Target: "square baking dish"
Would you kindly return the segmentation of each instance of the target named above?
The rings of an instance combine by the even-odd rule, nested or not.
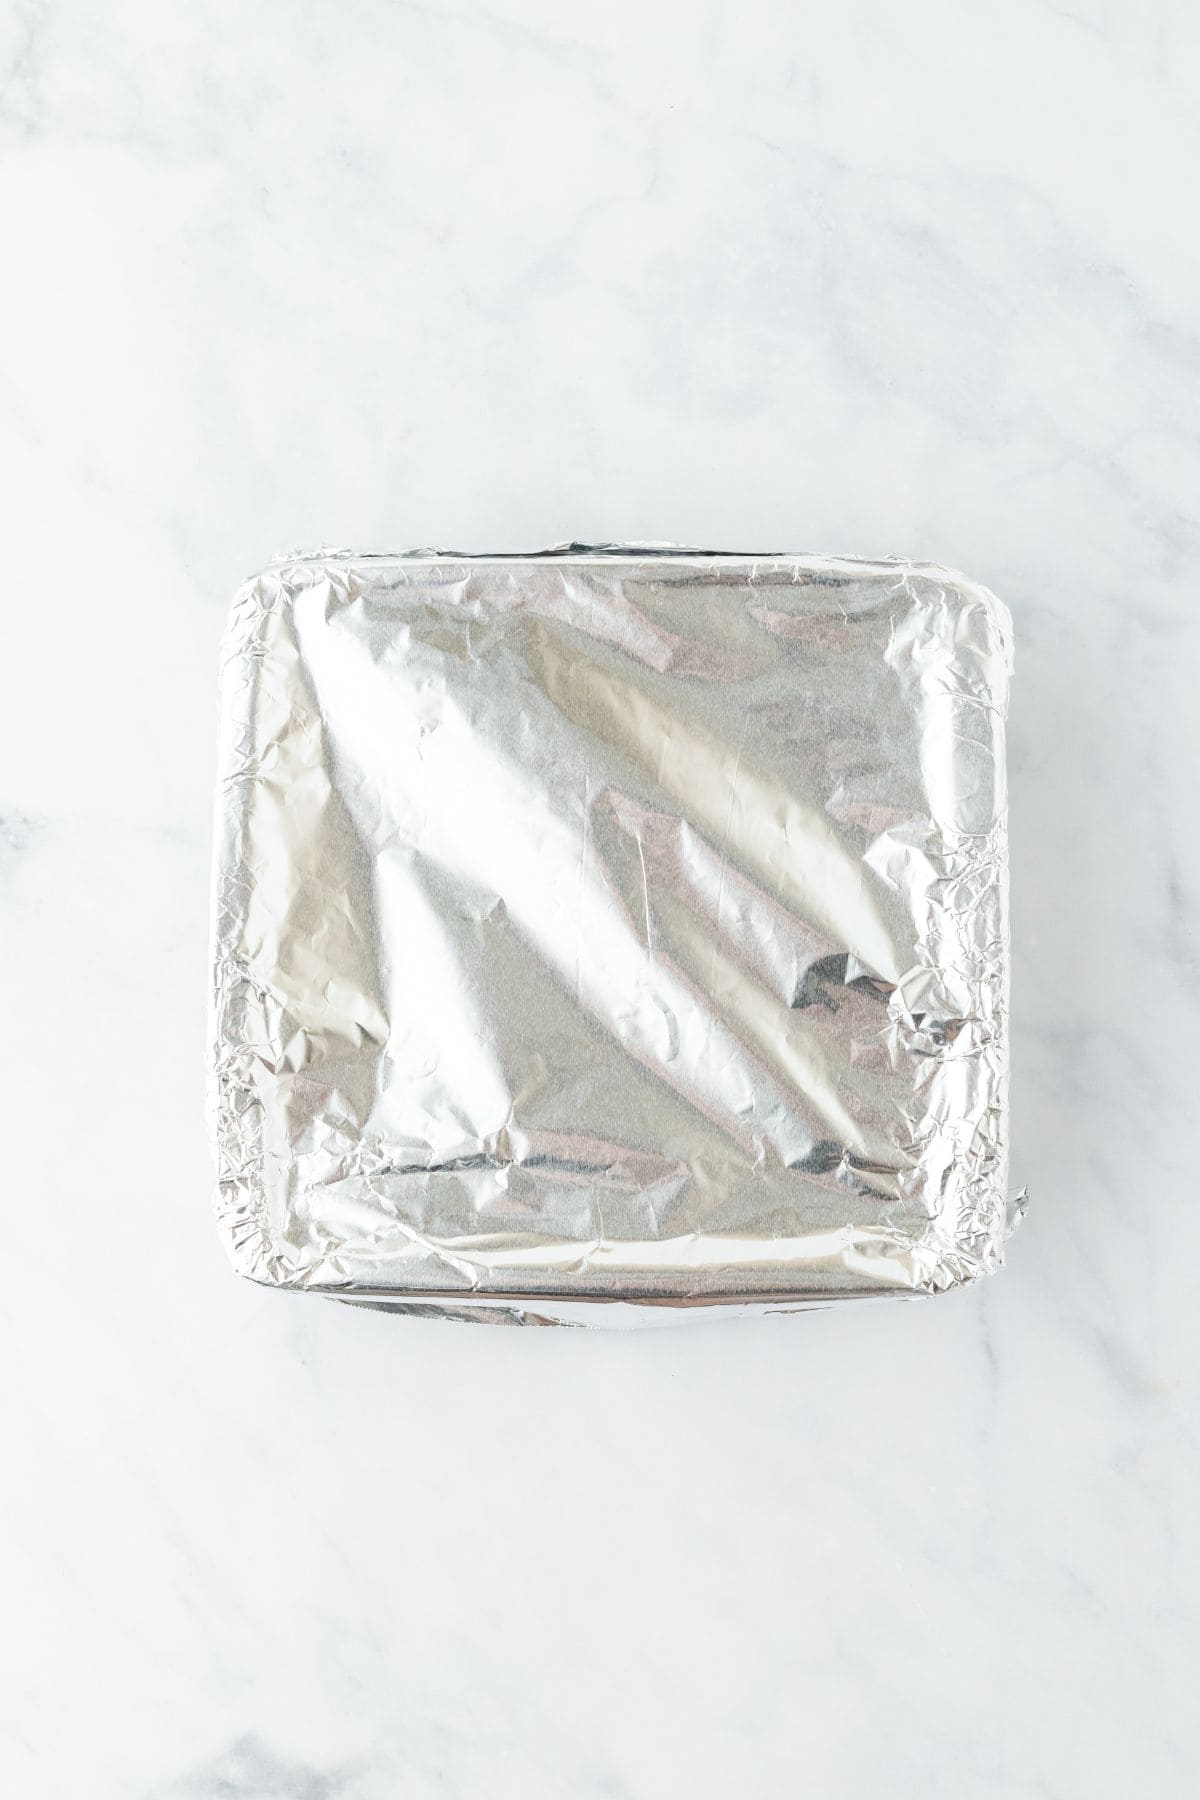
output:
[[[1004,724],[1011,659],[1009,615],[987,590],[938,567],[827,557],[576,548],[525,556],[316,554],[279,561],[238,592],[224,644],[210,998],[209,1097],[221,1231],[238,1271],[260,1282],[370,1303],[511,1322],[635,1322],[941,1291],[996,1268],[1018,1207],[1007,1198],[1007,871]]]

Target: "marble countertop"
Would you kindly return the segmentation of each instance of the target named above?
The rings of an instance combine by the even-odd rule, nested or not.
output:
[[[16,1800],[517,1800],[726,1800],[726,1796],[1026,1800],[1193,1796],[1200,1786],[1194,1221],[1197,1181],[1200,553],[1200,11],[1187,0],[628,4],[386,4],[14,0],[0,21],[0,433],[6,576],[0,718],[0,932],[3,936],[3,1584],[0,1788]],[[212,1224],[201,1084],[217,639],[235,583],[279,548],[305,543],[530,547],[570,536],[910,555],[960,566],[1010,603],[1019,642],[1011,736],[1015,951],[1013,1172],[1034,1195],[1002,1276],[944,1301],[644,1334],[509,1332],[403,1320],[253,1289],[230,1274]]]

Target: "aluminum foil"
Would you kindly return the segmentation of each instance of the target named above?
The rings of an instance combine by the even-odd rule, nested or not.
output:
[[[282,560],[240,589],[225,638],[211,978],[209,1103],[221,1230],[237,1270],[259,1282],[377,1304],[510,1321],[656,1319],[947,1289],[996,1268],[1017,1208],[1006,1196],[1007,890],[1004,722],[1011,657],[1008,613],[988,591],[944,569],[909,563],[573,547],[527,556],[317,554]]]

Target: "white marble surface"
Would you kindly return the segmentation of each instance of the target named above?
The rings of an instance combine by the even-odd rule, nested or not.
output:
[[[273,1],[11,0],[0,18],[0,492],[6,517],[0,723],[4,1303],[0,1790],[18,1800],[725,1799],[729,1796],[999,1800],[1193,1796],[1200,1788],[1197,1687],[1196,1206],[1200,434],[1200,11],[1191,0],[839,0],[839,4]],[[1004,1276],[945,1302],[635,1336],[502,1332],[397,1320],[254,1290],[229,1274],[212,1225],[201,1100],[209,807],[218,631],[236,580],[289,544],[529,546],[568,536],[921,555],[964,567],[1009,600],[1020,642],[1011,743],[1016,954],[1014,1165],[1035,1199]]]

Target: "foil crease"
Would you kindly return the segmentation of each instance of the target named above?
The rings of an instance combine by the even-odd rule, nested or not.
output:
[[[1011,661],[1011,621],[993,594],[947,569],[907,563],[572,546],[528,556],[318,553],[281,559],[238,591],[225,637],[215,836],[208,1093],[220,1229],[236,1269],[256,1281],[376,1305],[510,1323],[624,1322],[794,1308],[846,1298],[936,1293],[995,1269],[1021,1203],[1007,1198],[1007,858],[1004,726]]]

